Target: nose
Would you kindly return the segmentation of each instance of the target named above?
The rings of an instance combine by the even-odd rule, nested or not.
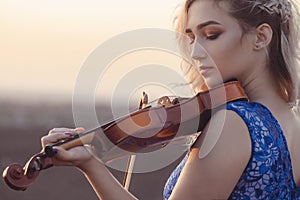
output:
[[[205,58],[207,54],[204,48],[196,41],[195,41],[192,48],[191,56],[193,59],[198,60]]]

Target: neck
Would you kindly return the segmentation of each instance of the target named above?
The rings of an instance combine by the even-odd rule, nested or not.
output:
[[[279,106],[288,106],[287,102],[282,98],[278,92],[273,80],[270,74],[266,71],[252,75],[254,76],[249,76],[242,82],[241,83],[244,88],[246,93],[248,96],[250,101],[258,102],[270,108],[275,108]]]

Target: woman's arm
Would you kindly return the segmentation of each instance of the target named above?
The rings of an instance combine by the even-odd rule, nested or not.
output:
[[[202,132],[191,151],[188,159],[182,171],[178,181],[169,199],[169,200],[190,199],[227,199],[236,185],[248,162],[251,154],[251,141],[248,129],[244,122],[237,114],[232,111],[225,110],[221,110],[214,114],[209,123]]]
[[[78,167],[83,173],[86,177],[92,186],[95,192],[97,193],[98,197],[104,200],[121,200],[119,199],[126,200],[130,200],[137,199],[130,193],[126,190],[124,188],[110,172],[106,167],[105,165],[101,163],[97,160],[93,158],[87,162],[83,164],[78,166]]]
[[[105,165],[91,155],[91,153],[87,150],[88,146],[73,147],[72,149],[66,150],[58,146],[55,147],[56,155],[52,159],[54,165],[59,166],[74,166],[78,168],[86,177],[92,186],[99,198],[103,200],[120,200],[118,199],[126,200],[130,200],[137,199],[131,194],[126,190],[123,187],[118,181],[110,172]],[[41,140],[43,148],[48,144],[54,143],[58,141],[66,138],[75,133],[79,133],[85,130],[81,128],[74,129],[62,128],[56,128],[51,130],[47,136],[44,136]]]

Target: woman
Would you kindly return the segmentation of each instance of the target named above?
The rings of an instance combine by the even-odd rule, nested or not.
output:
[[[192,83],[197,82],[197,70],[209,89],[232,78],[239,80],[248,95],[250,102],[237,102],[229,103],[226,108],[215,113],[192,147],[190,151],[170,177],[164,191],[164,199],[300,199],[300,123],[299,108],[296,104],[298,95],[298,81],[296,67],[297,52],[296,13],[290,0],[187,0],[177,21],[177,31],[188,36],[190,40],[188,45],[184,37],[178,36],[179,45],[185,54],[190,55],[194,64],[185,71]],[[58,152],[53,160],[56,165],[72,165],[80,169],[85,175],[101,199],[135,199],[135,197],[123,188],[114,178],[104,164],[98,163],[83,147],[77,147],[67,151],[57,147]],[[80,128],[74,129],[62,129],[52,129],[49,134],[42,138],[42,146],[46,145],[68,137],[71,133],[84,131]],[[217,125],[219,121],[224,119],[226,115],[222,128]]]

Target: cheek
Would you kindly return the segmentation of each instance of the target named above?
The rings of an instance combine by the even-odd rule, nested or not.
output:
[[[222,75],[222,76],[225,75],[230,76],[230,72],[238,70],[242,59],[243,49],[242,51],[240,40],[239,41],[240,35],[238,34],[231,34],[230,37],[224,38],[221,43],[213,49],[211,49],[211,57],[216,66]]]

